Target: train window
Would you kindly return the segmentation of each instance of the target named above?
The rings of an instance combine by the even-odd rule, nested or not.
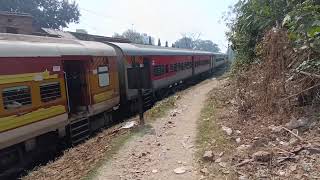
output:
[[[160,76],[165,73],[165,69],[164,65],[157,65],[153,67],[153,72],[154,76]]]
[[[58,82],[51,82],[49,83],[45,83],[40,85],[40,89],[41,101],[44,102],[48,102],[53,101],[57,99],[61,98],[61,92],[60,83]]]
[[[105,87],[109,85],[110,85],[109,70],[108,66],[102,66],[98,67],[98,72],[99,86],[101,87]]]
[[[174,71],[177,72],[178,70],[178,66],[176,62],[174,65]]]
[[[174,64],[170,64],[170,72],[174,72]]]
[[[178,71],[184,70],[182,68],[182,63],[179,63],[178,66]]]
[[[30,105],[32,104],[31,93],[30,87],[26,86],[19,86],[15,87],[12,87],[3,89],[2,93],[4,105],[4,107],[6,110],[17,109],[24,106]]]

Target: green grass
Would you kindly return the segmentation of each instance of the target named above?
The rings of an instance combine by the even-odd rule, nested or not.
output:
[[[158,118],[164,117],[168,112],[170,110],[176,107],[176,101],[181,97],[178,95],[173,95],[161,101],[156,103],[154,107],[145,113],[145,114],[147,121],[152,121]]]
[[[215,98],[215,90],[213,90],[208,94],[208,98],[201,112],[201,116],[198,121],[197,128],[196,145],[197,147],[196,156],[200,161],[200,167],[207,167],[211,175],[215,175],[213,179],[229,179],[235,177],[233,173],[227,174],[222,174],[220,168],[216,163],[212,163],[203,161],[202,157],[205,151],[211,150],[216,153],[224,152],[224,158],[231,154],[234,146],[222,130],[220,125],[218,124],[218,120],[216,115],[218,110],[219,110],[217,106],[220,102]]]
[[[201,116],[198,122],[197,128],[198,128],[197,132],[196,143],[198,147],[198,156],[202,155],[205,151],[209,149],[213,149],[219,151],[225,150],[231,147],[230,141],[226,138],[226,137],[220,126],[217,124],[216,117],[215,115],[217,110],[215,106],[215,102],[214,98],[210,97],[209,97],[206,103],[201,112]],[[214,93],[210,93],[208,94],[212,94]]]

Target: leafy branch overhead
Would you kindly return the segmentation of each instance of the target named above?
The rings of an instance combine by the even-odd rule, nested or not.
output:
[[[39,27],[43,27],[57,29],[68,27],[68,23],[78,23],[80,15],[79,7],[75,1],[63,0],[0,0],[0,11],[16,12],[21,13],[28,13],[33,16],[35,20],[35,24]]]

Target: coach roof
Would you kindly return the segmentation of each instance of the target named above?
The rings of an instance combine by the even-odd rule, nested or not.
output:
[[[53,57],[70,55],[96,56],[116,56],[116,52],[114,48],[110,46],[103,43],[88,41],[82,41],[71,39],[54,38],[37,36],[23,35],[0,33],[0,57]]]
[[[126,55],[133,56],[137,56],[142,55],[140,56],[157,55],[215,55],[215,53],[203,51],[186,49],[172,48],[167,47],[163,47],[147,45],[134,44],[124,43],[107,43],[116,46],[121,49],[124,54]]]

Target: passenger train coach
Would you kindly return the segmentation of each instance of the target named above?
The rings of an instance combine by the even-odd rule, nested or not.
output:
[[[201,74],[213,72],[215,68],[227,62],[226,55],[208,52],[123,43],[97,42],[23,35],[5,34],[0,34],[0,174],[4,174],[9,170],[24,167],[29,160],[50,148],[61,142],[67,142],[73,144],[77,144],[89,137],[90,133],[107,125],[112,120],[112,111],[121,108],[130,107],[131,110],[135,110],[137,99],[137,90],[128,89],[128,77],[127,70],[137,65],[149,67],[145,75],[150,77],[152,88],[144,91],[146,96],[153,98],[168,89],[186,80],[195,78]]]

